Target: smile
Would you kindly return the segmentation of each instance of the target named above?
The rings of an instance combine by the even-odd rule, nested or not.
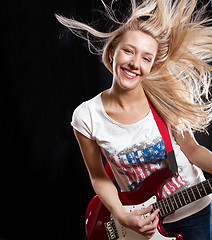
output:
[[[126,69],[122,68],[121,69],[123,73],[126,77],[131,79],[135,78],[138,74],[132,72]]]

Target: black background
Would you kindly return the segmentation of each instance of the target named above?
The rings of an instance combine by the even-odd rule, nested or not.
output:
[[[1,133],[0,188],[0,240],[17,239],[50,239],[54,240],[71,239],[84,239],[84,217],[87,205],[94,195],[89,178],[70,124],[73,111],[81,102],[91,98],[110,86],[112,76],[100,62],[100,57],[89,53],[85,43],[74,36],[61,25],[57,21],[53,14],[60,13],[68,17],[73,16],[86,22],[95,22],[101,15],[92,10],[96,8],[103,10],[100,0],[48,0],[22,0],[18,1],[8,1],[1,10],[2,24],[1,32],[2,44],[1,110]],[[212,150],[212,137],[200,133],[197,137],[200,143]]]

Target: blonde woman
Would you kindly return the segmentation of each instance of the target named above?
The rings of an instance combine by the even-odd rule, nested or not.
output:
[[[157,227],[159,210],[156,210],[145,219],[141,219],[141,215],[151,212],[151,207],[143,210],[136,210],[129,213],[125,211],[118,196],[117,190],[105,171],[100,154],[101,151],[108,160],[116,179],[122,191],[130,191],[139,185],[142,181],[153,173],[165,167],[166,149],[150,108],[147,98],[151,101],[157,111],[166,123],[169,129],[178,167],[179,176],[170,178],[163,188],[164,197],[182,188],[186,188],[204,180],[202,170],[212,173],[212,153],[197,143],[192,132],[197,131],[204,131],[212,119],[212,104],[209,98],[210,74],[212,69],[209,63],[212,58],[212,29],[209,25],[210,21],[202,18],[204,8],[195,12],[197,0],[148,0],[137,6],[135,1],[131,0],[131,15],[123,22],[119,22],[116,18],[113,10],[102,1],[110,18],[117,26],[116,30],[104,33],[80,22],[57,15],[58,20],[70,29],[74,34],[87,40],[90,47],[95,47],[89,40],[89,34],[93,35],[97,40],[105,43],[103,49],[99,49],[102,55],[102,61],[113,75],[113,80],[111,88],[106,90],[95,97],[81,104],[75,111],[73,115],[72,125],[88,170],[93,187],[98,196],[106,207],[122,225],[135,231],[149,239],[153,236]],[[164,219],[164,226],[168,232],[177,232],[183,235],[185,240],[211,240],[211,219],[210,195],[201,199],[182,208]]]

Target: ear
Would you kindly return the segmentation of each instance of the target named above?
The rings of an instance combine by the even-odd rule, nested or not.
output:
[[[108,57],[109,55],[109,62],[112,63],[113,61],[114,52],[111,48],[109,51]]]
[[[112,58],[110,54],[109,57],[109,62],[112,63],[113,61],[113,56]]]
[[[108,56],[109,56],[110,63],[112,64],[114,55],[114,50],[111,48],[110,48]]]

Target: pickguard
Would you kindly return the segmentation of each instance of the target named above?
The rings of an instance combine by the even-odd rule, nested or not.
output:
[[[111,220],[113,220],[115,224],[116,230],[118,234],[119,237],[118,240],[147,240],[147,238],[129,229],[124,227],[111,215]],[[154,196],[145,202],[141,204],[135,205],[125,205],[124,208],[125,208],[128,213],[137,209],[142,209],[146,208],[152,204],[154,204],[157,200],[156,196]],[[153,240],[176,240],[176,238],[174,237],[166,237],[160,234],[157,228],[155,235],[150,239]],[[142,216],[142,218],[145,218],[150,215],[149,213],[147,214]]]

